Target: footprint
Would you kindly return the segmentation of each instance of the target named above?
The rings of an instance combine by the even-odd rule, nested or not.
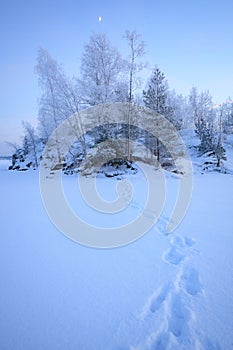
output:
[[[184,237],[185,242],[186,246],[192,247],[195,243],[195,240],[191,238],[186,236],[187,237]]]
[[[171,244],[175,245],[181,247],[179,248],[192,247],[196,243],[194,239],[190,237],[184,236],[186,237],[176,236],[178,235],[174,236],[173,236],[171,240]]]
[[[187,247],[186,246],[185,239],[184,241],[183,237],[177,236],[173,236],[171,240],[171,244],[178,247],[183,248]]]
[[[163,236],[167,236],[169,235],[167,231],[167,226],[170,220],[168,217],[161,215],[158,220],[155,227],[156,227],[157,232],[161,235]]]
[[[163,255],[163,259],[167,262],[174,265],[177,265],[184,259],[185,255],[177,249],[177,247],[172,245],[172,246],[169,247],[167,251],[165,251]]]
[[[151,344],[150,349],[163,350],[167,349],[167,347],[169,344],[170,339],[169,338],[169,333],[164,331],[165,332],[161,332]]]
[[[180,286],[184,288],[185,291],[189,294],[193,296],[196,295],[202,291],[201,283],[200,282],[199,278],[199,274],[197,270],[195,268],[191,267],[186,267],[183,271],[180,282]]]
[[[190,318],[190,311],[187,309],[182,300],[180,294],[173,294],[171,297],[169,310],[170,314],[169,316],[168,323],[169,331],[176,337],[180,337],[184,335],[187,335],[189,332],[188,322]]]
[[[169,284],[167,284],[162,287],[159,288],[153,295],[151,301],[150,307],[150,311],[153,313],[159,309],[162,305],[162,304],[166,298],[168,294],[170,288]]]
[[[174,279],[168,280],[166,284],[159,287],[148,299],[139,320],[147,320],[155,322],[155,328],[152,327],[153,332],[148,334],[145,342],[139,347],[131,349],[143,350],[148,349],[160,350],[197,349],[202,349],[202,345],[204,345],[203,349],[210,350],[219,350],[217,343],[213,343],[209,339],[205,339],[205,344],[202,344],[199,339],[195,339],[195,313],[192,309],[192,298],[203,291],[198,272],[192,265],[192,257],[194,253],[199,253],[195,248],[196,242],[193,238],[185,236],[171,235],[170,244],[167,249],[163,253],[162,257],[165,262],[177,266],[171,270],[175,273]],[[166,223],[166,218],[158,219],[159,229]],[[162,234],[165,235],[163,230],[161,230]]]

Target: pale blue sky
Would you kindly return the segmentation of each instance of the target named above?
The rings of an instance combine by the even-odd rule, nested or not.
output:
[[[147,59],[151,67],[158,64],[164,72],[171,88],[175,88],[179,92],[186,94],[194,84],[201,90],[209,89],[216,102],[221,102],[233,94],[233,23],[232,19],[233,7],[233,1],[183,0],[113,1],[107,0],[88,1],[70,0],[44,1],[12,1],[1,0],[0,9],[0,41],[1,45],[0,66],[0,154],[4,152],[3,141],[19,141],[22,134],[21,120],[26,120],[35,122],[37,114],[37,101],[40,96],[40,92],[34,70],[39,46],[46,47],[53,57],[63,64],[67,73],[78,75],[80,58],[83,51],[83,46],[88,40],[93,31],[105,32],[113,43],[124,53],[125,45],[122,37],[126,29],[132,30],[136,29],[142,36],[146,43]],[[98,22],[98,16],[102,16],[102,22]]]

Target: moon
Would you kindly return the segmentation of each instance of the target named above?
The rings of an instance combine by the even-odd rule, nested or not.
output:
[[[102,21],[102,17],[100,15],[98,18],[99,23],[100,22]]]

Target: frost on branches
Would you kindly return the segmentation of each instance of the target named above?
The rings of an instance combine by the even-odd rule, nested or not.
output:
[[[81,171],[83,160],[89,158],[97,153],[100,157],[101,143],[109,139],[126,139],[126,155],[124,159],[115,158],[103,165],[107,170],[115,166],[118,170],[122,166],[125,170],[134,168],[132,155],[136,148],[131,149],[131,141],[137,142],[137,154],[145,154],[143,161],[160,163],[165,169],[174,171],[174,163],[171,156],[161,141],[152,134],[145,132],[142,118],[142,128],[138,129],[134,124],[134,116],[127,117],[124,123],[110,123],[107,117],[101,119],[103,124],[92,128],[99,116],[91,116],[88,121],[90,128],[84,133],[84,126],[87,122],[82,119],[80,112],[90,107],[102,104],[127,103],[132,106],[144,106],[161,115],[173,124],[177,131],[181,133],[186,130],[195,131],[193,138],[200,140],[196,148],[192,148],[192,139],[185,139],[187,147],[191,149],[191,154],[195,151],[203,165],[202,170],[223,170],[226,157],[224,143],[226,138],[233,133],[233,103],[230,99],[218,106],[213,103],[211,95],[208,91],[198,92],[197,88],[192,88],[188,97],[177,93],[170,89],[164,74],[156,64],[147,83],[142,81],[143,73],[147,63],[143,59],[145,55],[145,44],[140,35],[134,31],[126,31],[124,38],[128,48],[125,58],[109,40],[106,35],[93,33],[85,46],[81,62],[79,76],[70,78],[65,74],[64,67],[53,58],[46,49],[41,48],[38,53],[37,63],[35,69],[42,92],[39,102],[38,115],[38,124],[36,128],[24,121],[24,134],[21,147],[16,150],[12,157],[11,170],[21,170],[36,169],[40,164],[42,152],[52,133],[64,122],[74,115],[76,119],[76,127],[73,131],[77,137],[69,148],[66,157],[62,159],[62,146],[55,131],[54,138],[55,148],[64,171],[68,174]],[[156,119],[150,118],[147,127],[158,128]],[[88,172],[93,172],[91,166]]]

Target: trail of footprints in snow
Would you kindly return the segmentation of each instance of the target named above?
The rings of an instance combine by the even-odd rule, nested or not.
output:
[[[198,272],[189,262],[191,255],[200,253],[195,247],[195,240],[188,237],[173,236],[170,242],[170,246],[163,254],[163,260],[167,263],[177,267],[177,273],[174,281],[166,284],[160,287],[152,294],[146,308],[147,309],[146,313],[157,313],[163,306],[163,319],[160,325],[160,329],[156,332],[150,335],[147,341],[147,347],[145,348],[162,350],[169,349],[196,349],[196,345],[194,343],[193,331],[189,324],[195,317],[191,308],[192,298],[202,292],[202,288]],[[144,312],[144,318],[146,315]]]
[[[196,243],[194,239],[187,236],[183,237],[176,235],[171,238],[169,247],[162,255],[163,261],[177,268],[177,273],[174,281],[167,283],[156,290],[149,299],[142,314],[142,318],[145,318],[148,313],[154,314],[163,308],[163,319],[158,330],[148,336],[146,344],[132,349],[143,350],[149,349],[158,350],[220,350],[219,345],[206,337],[201,339],[197,339],[195,332],[191,325],[193,319],[195,321],[195,315],[192,309],[192,301],[195,296],[202,293],[203,289],[200,280],[198,271],[191,265],[190,260],[191,256],[200,253],[195,247]],[[155,218],[155,213],[142,207],[139,203],[133,200],[131,203],[131,207],[138,210],[143,216],[150,218]],[[165,236],[166,228],[170,219],[161,215],[156,225],[157,230],[161,235]]]
[[[167,251],[164,252],[163,257],[164,261],[174,265],[178,265],[179,266],[182,261],[189,260],[191,254],[199,254],[198,250],[194,248],[195,242],[192,238],[186,237],[183,238],[178,236],[172,237],[170,246]],[[193,296],[199,293],[202,289],[199,278],[199,273],[194,267],[190,266],[187,263],[180,266],[177,276],[179,288],[185,290],[188,294]],[[192,247],[192,249],[187,254],[187,249]]]

